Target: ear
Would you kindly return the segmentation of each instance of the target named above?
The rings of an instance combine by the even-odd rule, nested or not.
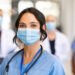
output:
[[[47,31],[46,30],[46,25],[44,23],[43,28],[43,30]]]

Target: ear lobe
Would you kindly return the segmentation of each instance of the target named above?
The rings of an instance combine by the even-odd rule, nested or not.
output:
[[[43,25],[43,30],[47,31],[46,30],[46,25]]]

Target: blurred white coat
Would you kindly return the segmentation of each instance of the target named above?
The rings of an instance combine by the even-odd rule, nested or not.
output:
[[[14,44],[13,39],[15,35],[14,31],[10,29],[6,30],[8,29],[4,30],[6,29],[2,30],[1,37],[1,50],[0,57],[4,57],[9,53],[13,51],[15,51],[19,50],[19,49],[15,43]]]
[[[55,55],[63,62],[61,63],[63,63],[68,60],[70,59],[70,54],[71,56],[70,52],[71,54],[70,44],[67,37],[62,33],[58,31],[56,31],[55,47],[56,53]],[[42,47],[43,45],[44,50],[47,50],[50,54],[51,52],[50,45],[48,37],[42,42],[41,43]]]

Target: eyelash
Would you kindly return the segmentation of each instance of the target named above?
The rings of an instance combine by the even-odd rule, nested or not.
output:
[[[19,27],[25,27],[25,25],[19,25]]]
[[[31,25],[31,27],[37,27],[37,25]]]
[[[37,25],[31,24],[33,25],[29,25],[34,28],[35,27],[37,27]],[[23,27],[22,28],[27,26],[25,25],[19,25],[19,27]]]

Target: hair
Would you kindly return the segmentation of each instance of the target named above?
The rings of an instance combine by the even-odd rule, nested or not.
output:
[[[2,12],[2,9],[0,9],[0,12]]]
[[[15,24],[16,30],[16,34],[13,40],[13,42],[14,40],[16,44],[17,34],[17,32],[19,24],[19,22],[21,18],[25,13],[29,13],[33,14],[38,21],[39,21],[40,25],[40,31],[42,35],[40,39],[41,40],[43,41],[47,36],[46,32],[47,31],[43,30],[43,24],[44,26],[46,22],[45,19],[44,15],[39,11],[36,9],[31,7],[31,8],[24,9],[19,15],[17,19]]]

